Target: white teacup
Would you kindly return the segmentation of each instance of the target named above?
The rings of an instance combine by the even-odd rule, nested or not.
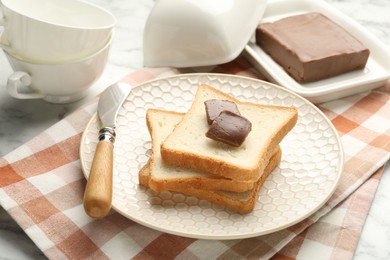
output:
[[[4,16],[0,18],[0,32],[3,26],[3,32],[0,38],[0,44],[2,48],[11,54],[20,56],[24,59],[35,63],[60,63],[66,61],[70,61],[86,57],[100,50],[107,42],[111,36],[116,20],[112,14],[102,8],[80,0],[1,0],[0,4]]]
[[[82,98],[88,94],[88,90],[91,86],[103,73],[108,57],[111,41],[109,41],[100,51],[86,58],[80,60],[59,64],[48,64],[34,63],[20,59],[4,51],[9,62],[14,71],[8,78],[7,85],[7,91],[13,97],[19,99],[43,99],[52,103],[68,103],[76,101]]]

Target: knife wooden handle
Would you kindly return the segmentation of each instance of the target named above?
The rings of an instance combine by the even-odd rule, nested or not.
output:
[[[86,212],[90,217],[97,218],[102,218],[106,216],[110,210],[112,201],[112,190],[113,168],[113,149],[114,147],[112,142],[105,140],[98,142],[95,153],[93,161],[84,196],[84,208]]]

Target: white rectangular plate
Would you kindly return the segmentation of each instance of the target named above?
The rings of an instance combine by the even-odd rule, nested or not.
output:
[[[288,16],[296,15],[309,12],[320,12],[341,26],[364,44],[370,51],[370,56],[365,69],[348,73],[322,80],[301,84],[297,82],[285,72],[283,68],[279,65],[254,42],[250,42],[245,48],[244,54],[253,65],[270,80],[277,84],[289,89],[302,96],[314,103],[318,103],[340,98],[373,89],[384,85],[386,81],[390,79],[390,52],[383,43],[370,33],[366,29],[350,18],[323,1],[303,0],[269,0],[264,16],[260,22],[272,22]]]

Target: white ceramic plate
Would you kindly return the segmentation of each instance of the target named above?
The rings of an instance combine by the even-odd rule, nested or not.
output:
[[[269,0],[265,13],[260,23],[267,22],[272,22],[285,17],[310,12],[318,12],[322,13],[345,29],[364,44],[370,51],[370,56],[365,69],[360,71],[355,71],[319,81],[301,84],[297,82],[286,73],[283,68],[279,65],[258,46],[254,42],[250,42],[246,47],[244,52],[249,61],[261,72],[272,81],[301,95],[314,103],[324,102],[376,88],[382,86],[390,77],[390,50],[373,35],[369,33],[366,29],[350,18],[332,7],[324,1],[302,0]]]
[[[290,91],[270,83],[243,77],[217,74],[186,74],[150,81],[135,87],[121,108],[117,120],[117,138],[115,144],[113,207],[119,213],[143,225],[165,232],[188,237],[211,239],[230,239],[251,237],[271,233],[292,225],[302,220],[320,208],[329,198],[335,189],[343,169],[343,158],[342,147],[336,131],[331,123],[314,105]],[[190,106],[199,83],[207,83],[235,96],[240,100],[244,101],[297,107],[299,115],[297,124],[281,143],[283,153],[281,163],[270,175],[259,192],[259,196],[253,212],[243,215],[238,214],[196,198],[185,196],[179,193],[163,192],[159,194],[147,189],[141,188],[138,183],[138,171],[147,161],[150,155],[151,142],[145,121],[145,116],[147,108],[157,108],[185,112]],[[94,115],[88,125],[81,140],[80,155],[83,172],[88,177],[97,141],[99,124],[98,116]]]

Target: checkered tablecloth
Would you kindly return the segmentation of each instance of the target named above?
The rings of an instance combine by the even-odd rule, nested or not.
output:
[[[49,259],[143,259],[147,258],[164,259],[182,258],[189,259],[249,259],[285,258],[316,259],[320,254],[323,259],[352,259],[360,233],[383,171],[383,166],[390,158],[390,91],[385,87],[370,92],[356,95],[318,105],[335,126],[339,133],[345,151],[345,165],[339,186],[331,198],[319,211],[296,225],[272,234],[246,239],[215,241],[186,238],[160,232],[140,225],[114,212],[102,220],[95,220],[88,217],[83,210],[82,202],[86,181],[82,173],[79,158],[79,148],[81,135],[91,117],[96,111],[98,97],[12,152],[0,159],[0,203]],[[134,85],[155,78],[179,73],[194,72],[194,70],[167,69],[146,69],[131,73],[121,80]],[[242,57],[232,62],[212,68],[209,72],[234,74],[263,79]]]

